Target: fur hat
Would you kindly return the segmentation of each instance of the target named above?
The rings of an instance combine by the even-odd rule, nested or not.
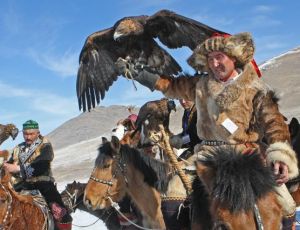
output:
[[[212,37],[206,40],[195,48],[192,55],[188,58],[187,62],[195,69],[199,71],[208,71],[207,57],[209,53],[215,51],[219,51],[223,52],[230,57],[236,59],[236,67],[243,68],[246,63],[253,61],[254,49],[254,44],[250,33],[244,32],[245,33],[240,33],[232,36],[228,35],[223,36],[221,35]]]

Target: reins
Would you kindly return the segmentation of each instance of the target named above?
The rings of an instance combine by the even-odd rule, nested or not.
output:
[[[76,188],[74,194],[71,194],[67,189],[65,190],[64,190],[62,194],[63,198],[65,198],[66,197],[72,212],[75,212],[75,209],[81,201],[77,202],[77,198],[81,196],[84,194],[81,194],[77,197],[78,193],[79,190],[77,189]],[[89,227],[97,223],[102,217],[105,213],[105,211],[97,220],[90,224],[86,225],[77,225],[72,223],[72,225],[78,227],[82,228]],[[66,194],[68,196],[63,196]]]
[[[126,217],[120,210],[120,205],[119,207],[118,203],[114,202],[111,198],[112,197],[107,196],[109,197],[107,197],[108,199],[111,203],[111,205],[118,213],[120,215],[127,221],[136,227],[140,229],[147,230],[157,230],[159,229],[154,229],[148,228],[138,225]]]
[[[7,208],[5,215],[2,221],[2,224],[0,226],[0,230],[5,229],[8,219],[8,218],[12,216],[12,197],[10,193],[1,182],[0,185],[2,189],[3,189],[8,197],[8,201]]]
[[[110,196],[110,189],[113,185],[114,184],[113,181],[116,176],[118,171],[120,171],[123,176],[125,180],[126,185],[128,186],[128,180],[126,176],[126,163],[122,162],[121,154],[119,152],[117,155],[117,166],[113,174],[112,179],[108,180],[101,179],[93,176],[93,173],[92,174],[90,177],[90,179],[98,183],[104,184],[108,186],[106,193],[106,196],[103,198],[110,201],[111,205],[117,212],[120,215],[127,221],[136,227],[140,229],[147,230],[158,230],[156,229],[152,229],[143,227],[133,222],[124,215],[120,210],[118,203],[114,202]],[[96,223],[98,220],[97,221],[90,225],[88,226],[90,226]],[[94,172],[95,168],[94,168],[93,172]],[[81,227],[85,227],[87,226],[83,226]],[[80,227],[82,226],[77,226]]]

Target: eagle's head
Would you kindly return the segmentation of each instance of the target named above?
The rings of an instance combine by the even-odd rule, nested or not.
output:
[[[6,127],[7,133],[12,137],[13,141],[17,136],[19,132],[18,128],[13,124],[10,124],[6,125]]]
[[[139,35],[144,33],[144,26],[140,20],[139,21],[137,17],[129,17],[131,18],[127,18],[123,19],[116,23],[115,30],[113,36],[114,40],[117,41],[125,37],[135,35]]]
[[[13,141],[16,138],[19,132],[18,128],[13,124],[1,125],[0,123],[0,145],[6,140],[10,137],[12,137]]]

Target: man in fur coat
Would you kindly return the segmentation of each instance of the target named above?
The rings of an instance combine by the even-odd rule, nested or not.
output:
[[[254,53],[254,45],[250,33],[241,33],[231,36],[216,36],[208,39],[196,47],[188,62],[195,70],[208,72],[207,76],[181,76],[176,78],[169,76],[161,76],[150,73],[141,68],[136,70],[134,79],[152,90],[160,90],[169,98],[181,98],[195,102],[197,110],[197,134],[202,141],[201,146],[195,147],[198,152],[212,145],[235,145],[242,150],[250,147],[259,149],[268,164],[272,166],[277,179],[276,191],[284,212],[283,225],[284,229],[290,229],[295,215],[295,204],[284,183],[298,175],[297,157],[290,145],[290,136],[288,128],[284,121],[283,115],[279,112],[276,98],[274,94],[259,77],[252,62]],[[121,70],[123,63],[117,63]]]
[[[57,229],[62,229],[66,230],[71,229],[72,218],[69,214],[54,183],[54,179],[52,175],[51,167],[51,163],[54,157],[54,155],[51,143],[44,137],[40,134],[38,122],[32,120],[28,120],[23,125],[23,136],[25,141],[15,147],[12,154],[11,158],[3,165],[4,169],[13,174],[16,178],[16,183],[14,187],[16,191],[27,190],[39,190],[45,199],[52,212],[56,225]]]

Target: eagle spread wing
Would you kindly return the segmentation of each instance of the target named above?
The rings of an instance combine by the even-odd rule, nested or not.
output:
[[[89,110],[97,105],[105,97],[105,93],[117,78],[121,74],[115,64],[119,58],[124,59],[129,63],[136,65],[141,64],[147,67],[149,70],[162,75],[176,75],[182,71],[181,67],[172,56],[155,41],[156,37],[165,45],[169,48],[177,48],[186,46],[193,50],[197,45],[215,33],[224,33],[194,20],[190,19],[167,10],[162,10],[151,16],[147,16],[125,17],[120,20],[111,28],[96,32],[88,36],[81,52],[79,60],[80,64],[77,79],[77,93],[79,109],[84,111]]]

